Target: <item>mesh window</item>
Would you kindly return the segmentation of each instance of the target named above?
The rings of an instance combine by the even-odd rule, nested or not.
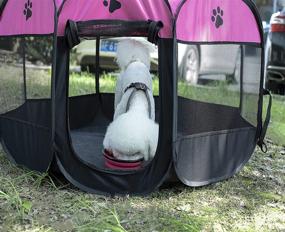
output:
[[[23,40],[19,38],[8,38],[0,38],[0,99],[0,114],[2,114],[17,108],[24,103],[25,99],[24,81],[23,74],[23,50],[21,45],[23,44]]]
[[[69,89],[69,96],[76,96],[92,94],[96,93],[96,82],[95,78],[96,74],[96,40],[83,40],[82,42],[71,50],[70,57],[70,66]],[[100,93],[115,93],[116,80],[120,72],[119,68],[116,62],[116,56],[117,46],[120,40],[121,40],[127,37],[104,37],[100,39],[100,51],[99,70],[100,78],[99,82],[100,86]],[[155,96],[159,95],[158,61],[158,49],[156,46],[151,54],[151,71],[153,78],[153,92]]]
[[[239,94],[240,70],[240,45],[193,45],[179,44],[178,49],[179,65],[178,69],[179,73],[178,92],[179,96],[180,96],[194,100],[210,103],[221,104],[231,106],[238,107],[240,98]]]
[[[100,92],[105,93],[114,93],[116,84],[116,79],[120,72],[120,70],[116,62],[116,56],[117,46],[120,41],[125,39],[128,37],[112,37],[106,38],[106,37],[101,39],[100,44],[100,74],[101,72],[100,79]],[[158,66],[158,50],[157,46],[154,46],[153,52],[150,53],[151,59],[151,66],[150,70],[153,78],[153,94],[158,97],[159,93],[159,89]],[[147,40],[146,38],[141,37],[139,38]]]
[[[109,38],[105,37],[100,40],[100,62],[99,60],[100,68],[100,92],[105,93],[115,93],[116,81],[120,71],[118,66],[116,62],[116,56],[117,48],[119,41],[122,38]]]
[[[32,99],[51,98],[51,73],[52,61],[53,41],[52,37],[26,37],[24,45],[25,49],[25,66],[26,74],[27,96],[28,99]]]
[[[246,123],[256,124],[261,65],[260,61],[261,53],[260,49],[252,46],[239,45],[235,44],[222,44],[192,45],[178,43],[178,129],[183,134],[191,134],[240,128],[248,126]]]
[[[244,118],[253,125],[256,126],[257,124],[257,115],[259,95],[260,80],[261,72],[261,49],[257,47],[249,46],[243,46],[243,81],[242,90],[243,90],[241,106],[241,113]]]
[[[69,96],[79,96],[83,95],[94,94],[96,91],[95,70],[96,70],[95,66],[96,54],[96,40],[85,40],[75,47],[70,51],[69,86]]]

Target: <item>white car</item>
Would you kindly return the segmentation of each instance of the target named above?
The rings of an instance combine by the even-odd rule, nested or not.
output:
[[[239,73],[240,67],[240,45],[224,45],[220,44],[210,45],[190,45],[178,43],[178,69],[179,77],[189,83],[194,84],[200,83],[204,80],[226,80],[237,81]]]
[[[270,25],[269,36],[268,35],[265,51],[265,57],[266,73],[265,77],[266,83],[266,88],[267,88],[275,93],[284,95],[285,91],[285,1],[283,10],[273,14],[270,21]]]
[[[76,59],[78,63],[81,67],[81,71],[86,71],[95,72],[96,47],[96,40],[86,40],[77,45],[75,49]],[[103,38],[100,42],[100,70],[106,70],[110,71],[117,70],[118,68],[115,58],[116,57],[117,45],[119,41],[124,38]],[[151,72],[158,73],[158,53],[156,48],[155,52],[151,53]]]

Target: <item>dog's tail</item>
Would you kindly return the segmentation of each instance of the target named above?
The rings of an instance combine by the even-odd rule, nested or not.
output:
[[[124,70],[125,69],[126,69],[129,64],[136,61],[139,61],[143,63],[150,69],[150,53],[155,51],[154,46],[147,41],[143,39],[124,39],[119,42],[117,49],[117,62],[120,68]]]

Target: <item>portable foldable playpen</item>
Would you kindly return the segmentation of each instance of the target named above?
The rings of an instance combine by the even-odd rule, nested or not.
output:
[[[9,158],[19,165],[42,172],[47,171],[54,164],[72,184],[88,192],[114,194],[147,194],[160,186],[173,173],[185,184],[191,186],[201,186],[229,178],[241,169],[250,158],[257,144],[264,149],[263,142],[270,116],[270,103],[264,123],[262,117],[263,96],[268,93],[263,87],[263,66],[264,49],[262,24],[254,3],[249,0],[80,0],[1,0],[0,35],[0,137],[2,146]],[[156,106],[156,119],[159,124],[159,140],[155,158],[136,171],[111,170],[103,166],[102,143],[107,126],[113,119],[114,94],[101,91],[99,67],[100,40],[106,37],[136,37],[147,37],[150,42],[157,44],[158,58],[159,95],[155,96]],[[69,70],[73,47],[85,40],[96,40],[95,79],[96,87],[93,94],[69,96],[70,80]],[[220,75],[219,70],[227,69],[227,62],[233,61],[233,75],[228,75],[231,71],[226,71],[224,77],[234,77],[234,80],[213,81],[206,85],[195,85],[180,78],[185,69],[177,61],[192,57],[189,52],[192,48],[200,57],[192,65],[199,63],[199,77],[219,79]],[[215,71],[211,72],[209,66],[214,63]],[[186,52],[181,55],[182,47]]]

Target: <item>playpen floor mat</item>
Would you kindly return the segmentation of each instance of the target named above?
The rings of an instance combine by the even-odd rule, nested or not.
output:
[[[103,152],[103,142],[107,128],[107,126],[94,126],[90,125],[79,129],[72,130],[71,133],[72,147],[77,156],[89,165],[93,167],[101,168],[106,169],[104,157]],[[150,160],[148,161],[143,162],[142,167],[144,167],[152,161]]]
[[[72,145],[75,152],[82,160],[93,166],[99,167],[101,168],[105,168],[104,164],[103,147],[103,142],[107,126],[89,126],[82,128],[74,130],[71,131],[71,133]]]

